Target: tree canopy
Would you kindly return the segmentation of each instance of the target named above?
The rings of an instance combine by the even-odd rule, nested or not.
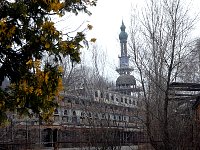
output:
[[[62,89],[62,81],[61,77],[62,73],[62,69],[59,65],[62,56],[70,56],[71,60],[76,62],[80,62],[80,50],[83,46],[82,42],[86,40],[84,32],[78,32],[74,37],[68,36],[64,39],[62,34],[67,34],[56,29],[55,24],[51,16],[54,15],[61,17],[69,12],[77,14],[81,12],[87,13],[88,15],[92,14],[88,10],[88,6],[92,6],[96,5],[96,1],[91,0],[12,0],[14,1],[6,0],[1,0],[0,3],[0,87],[0,124],[4,123],[8,118],[8,113],[11,112],[16,111],[20,114],[28,114],[26,115],[38,114],[42,119],[47,120],[54,111],[55,106],[57,106],[57,102],[55,98],[59,96],[59,93]],[[6,88],[2,88],[2,83],[7,77],[11,85]],[[54,61],[42,63],[44,54],[54,59],[52,60]],[[87,29],[91,29],[90,24]]]

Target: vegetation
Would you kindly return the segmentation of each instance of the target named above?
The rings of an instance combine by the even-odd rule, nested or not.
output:
[[[18,113],[27,115],[38,114],[41,119],[48,120],[53,112],[59,98],[55,100],[56,97],[62,89],[62,82],[61,77],[62,73],[62,69],[59,65],[62,60],[61,57],[70,56],[71,61],[80,62],[80,50],[83,46],[82,43],[86,40],[84,32],[79,32],[73,37],[69,36],[65,39],[63,38],[63,34],[67,35],[67,33],[62,33],[61,31],[57,30],[51,16],[57,16],[61,17],[70,12],[77,14],[81,11],[90,15],[87,7],[96,5],[96,1],[74,0],[17,0],[12,1],[6,0],[1,0],[0,3],[0,87],[0,126],[7,121],[9,112],[17,111]],[[1,85],[8,78],[11,85],[4,88]],[[51,57],[53,61],[49,62],[42,62],[44,56],[47,57]],[[92,26],[88,24],[88,29],[92,29]]]
[[[130,34],[131,40],[130,45],[132,56],[140,75],[140,81],[142,86],[145,115],[146,119],[144,120],[151,145],[157,150],[164,149],[162,150],[177,149],[189,149],[185,146],[191,146],[192,140],[192,116],[186,110],[191,107],[191,101],[177,101],[172,98],[174,91],[171,91],[170,86],[171,82],[196,82],[194,80],[195,73],[193,69],[195,65],[196,72],[199,72],[198,63],[194,65],[194,61],[199,62],[199,55],[197,51],[195,52],[194,39],[191,39],[191,32],[196,22],[196,16],[189,16],[189,7],[184,5],[184,2],[180,0],[162,0],[158,1],[154,0],[150,0],[144,12],[140,15],[133,15],[131,25],[132,25]],[[143,16],[138,20],[137,16]]]

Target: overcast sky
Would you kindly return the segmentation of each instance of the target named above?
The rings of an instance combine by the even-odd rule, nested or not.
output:
[[[130,0],[99,0],[97,4],[97,7],[92,9],[91,10],[93,14],[92,15],[89,19],[94,28],[90,36],[92,37],[93,36],[97,38],[97,43],[100,48],[106,51],[108,60],[106,68],[107,72],[107,76],[112,79],[115,80],[119,75],[115,70],[119,65],[119,61],[118,57],[120,54],[120,45],[118,37],[120,32],[120,27],[123,19],[126,28],[127,26],[126,31],[128,31],[129,23],[130,22],[131,6],[136,4],[136,1]]]
[[[80,15],[76,17],[70,16],[66,19],[66,21],[64,27],[67,26],[65,29],[68,30],[78,27],[81,23],[85,22],[85,24],[90,24],[93,26],[93,30],[87,33],[88,37],[90,38],[94,37],[97,39],[96,43],[100,49],[106,52],[107,54],[108,63],[105,67],[107,71],[107,75],[108,77],[113,79],[114,81],[118,76],[118,72],[117,74],[115,70],[119,63],[118,56],[120,53],[120,48],[118,36],[120,32],[120,28],[122,20],[122,18],[124,22],[126,27],[126,31],[128,31],[130,21],[131,9],[136,7],[136,5],[139,12],[143,9],[141,8],[145,6],[145,1],[149,1],[147,0],[98,0],[97,5],[97,6],[90,9],[93,15],[89,16],[80,14]],[[190,6],[192,9],[191,11],[192,15],[198,13],[200,6],[200,0],[186,0],[183,2],[187,3],[191,2]],[[200,36],[200,23],[198,23],[197,28],[197,29],[194,36]],[[63,28],[63,24],[61,27]],[[76,25],[73,24],[75,23]]]

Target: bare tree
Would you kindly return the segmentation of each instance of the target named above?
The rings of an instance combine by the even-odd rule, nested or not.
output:
[[[182,62],[183,62],[179,68],[179,74],[177,74],[179,80],[183,81],[184,82],[191,82],[198,83],[200,80],[199,74],[200,72],[200,41],[199,39],[195,40],[194,40],[192,45],[191,46],[191,50],[193,51],[188,51],[191,53],[185,57]]]
[[[106,56],[105,52],[99,48],[99,46],[94,44],[93,46],[92,44],[87,52],[90,55],[85,57],[87,58],[82,58],[82,62],[79,64],[73,62],[68,58],[64,60],[62,65],[63,67],[63,81],[66,90],[74,90],[78,88],[84,88],[84,87],[88,89],[88,91],[92,91],[92,96],[94,92],[94,91],[98,89],[100,90],[104,90],[111,86],[111,81],[107,81],[109,80],[105,77],[105,72]],[[87,65],[84,60],[84,59],[88,59],[90,63],[87,62]]]
[[[184,140],[180,141],[181,134],[185,124],[174,124],[180,120],[176,115],[176,109],[179,105],[170,101],[170,83],[175,81],[180,80],[179,75],[183,63],[192,50],[191,47],[191,39],[189,39],[190,32],[195,22],[195,18],[191,19],[188,15],[189,9],[183,6],[180,0],[158,0],[160,1],[150,0],[141,18],[136,18],[136,14],[132,16],[130,34],[131,38],[130,43],[130,47],[133,60],[140,75],[140,79],[143,91],[144,100],[144,104],[146,112],[146,122],[147,132],[152,146],[156,149],[167,149],[165,150],[180,148],[180,146]]]

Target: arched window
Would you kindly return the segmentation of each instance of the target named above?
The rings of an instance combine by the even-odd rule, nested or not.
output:
[[[64,110],[64,115],[68,115],[68,110]]]
[[[119,121],[121,121],[121,116],[119,116]]]
[[[105,114],[103,112],[102,116],[102,119],[105,119]]]
[[[76,116],[76,111],[73,111],[73,116]]]
[[[103,93],[101,91],[101,98],[103,98]]]
[[[97,120],[98,118],[98,114],[96,112],[95,117]]]
[[[117,103],[119,100],[117,97],[116,99]]]
[[[111,96],[111,100],[114,100],[114,96],[112,94]]]
[[[55,108],[54,114],[58,114],[58,110],[56,109]]]
[[[82,105],[86,105],[85,104],[84,100],[80,101],[82,102]]]
[[[92,115],[89,111],[88,116],[90,119],[92,116]]]
[[[106,94],[106,99],[109,100],[109,93]]]
[[[98,91],[95,91],[95,97],[98,97]]]
[[[127,98],[125,98],[125,103],[127,103]]]
[[[72,115],[73,113],[72,119],[72,123],[77,124],[77,120],[76,111],[73,111]]]
[[[81,116],[84,117],[85,116],[84,112],[81,112]]]
[[[123,102],[123,97],[121,97],[121,102]]]
[[[135,101],[133,100],[132,104],[135,105]]]
[[[85,113],[83,112],[81,112],[81,117],[79,118],[84,119],[85,117]]]
[[[116,116],[114,114],[113,119],[114,120],[116,120]]]

